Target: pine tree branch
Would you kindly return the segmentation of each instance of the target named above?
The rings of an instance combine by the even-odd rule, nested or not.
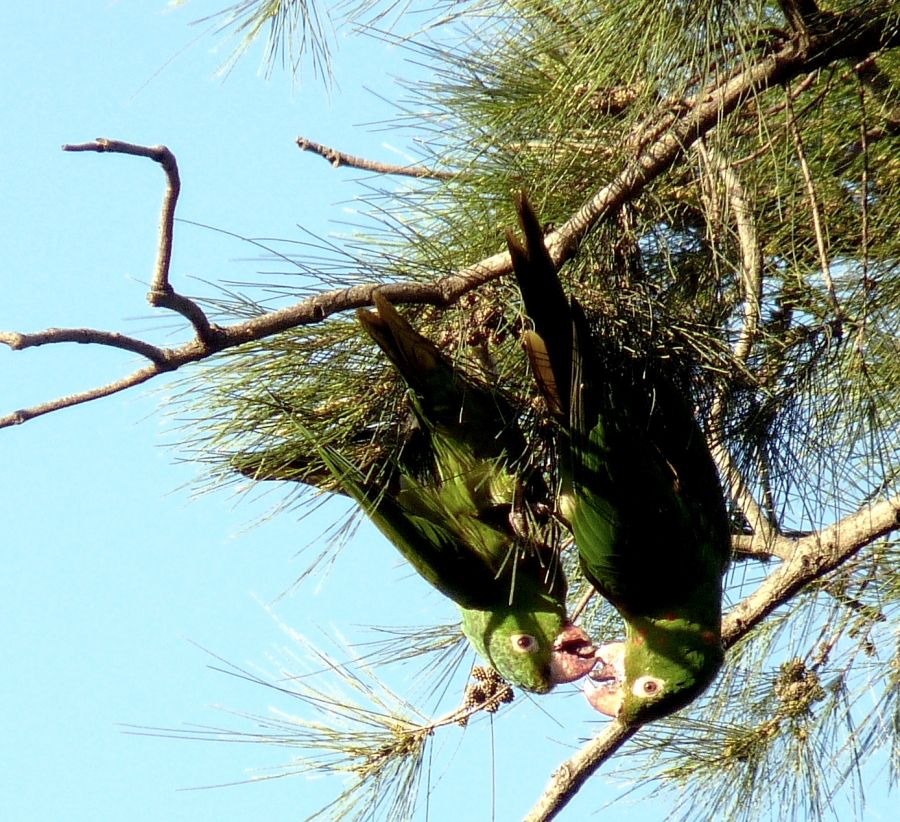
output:
[[[805,586],[836,569],[864,547],[900,528],[900,493],[891,498],[860,510],[819,531],[796,540],[780,537],[778,555],[788,557],[760,586],[756,591],[740,603],[724,618],[722,634],[726,648],[733,645],[780,605],[785,603]]]
[[[301,136],[296,138],[296,143],[301,150],[310,152],[320,156],[336,168],[344,166],[370,171],[380,174],[407,176],[421,179],[450,180],[458,176],[455,172],[438,170],[420,166],[400,165],[384,163],[352,155],[315,142]]]
[[[797,540],[778,537],[779,551],[789,557],[755,591],[732,610],[723,620],[723,642],[727,649],[748,634],[767,616],[806,586],[837,568],[866,546],[900,528],[900,493],[891,498],[861,510],[820,531]],[[628,740],[638,732],[640,726],[627,726],[614,722],[562,764],[552,777],[543,794],[525,818],[526,822],[543,822],[554,818],[577,793],[591,775]]]
[[[796,120],[790,95],[786,94],[787,125],[795,146],[796,152],[806,188],[809,201],[815,239],[823,280],[837,320],[843,319],[843,313],[837,297],[832,277],[825,236],[825,230],[815,183],[807,159],[802,137]]]
[[[783,84],[831,62],[847,58],[862,60],[877,50],[900,44],[900,29],[887,25],[883,9],[870,7],[834,16],[827,30],[783,43],[755,62],[684,100],[665,129],[652,122],[638,124],[634,134],[656,134],[627,166],[544,241],[557,267],[576,255],[580,242],[599,220],[639,195],[646,186],[678,162],[693,144],[746,101],[773,85]],[[375,283],[324,292],[306,299],[293,306],[226,327],[212,326],[197,304],[174,291],[168,281],[175,202],[180,184],[174,157],[164,146],[147,147],[119,141],[101,139],[91,143],[63,147],[67,150],[126,153],[149,158],[161,164],[167,176],[168,185],[164,205],[156,274],[148,299],[153,304],[183,314],[193,324],[197,338],[185,346],[163,349],[165,368],[142,369],[112,384],[0,417],[0,429],[51,411],[96,399],[150,379],[158,373],[207,358],[223,350],[272,335],[294,327],[322,321],[331,314],[370,305],[372,292],[380,286],[391,302],[448,305],[475,288],[512,271],[508,252],[498,253],[432,283],[404,282],[381,286]],[[0,342],[42,336],[3,332]],[[71,328],[60,333],[75,334]]]
[[[763,284],[762,255],[756,224],[737,170],[701,139],[695,147],[705,163],[711,177],[721,181],[728,204],[734,219],[740,255],[740,278],[743,301],[743,318],[733,350],[734,362],[742,367],[746,364],[759,332]],[[740,469],[726,445],[722,430],[727,395],[721,391],[715,398],[710,412],[711,454],[728,487],[732,499],[749,524],[754,536],[751,554],[765,553],[771,555],[776,545],[777,530],[748,487]],[[717,212],[714,182],[707,197],[710,209]],[[715,225],[718,220],[709,220],[710,225]]]
[[[633,736],[640,730],[640,726],[627,727],[614,720],[601,733],[559,766],[552,776],[551,781],[541,798],[524,818],[524,822],[543,822],[554,818],[601,765],[614,754]]]

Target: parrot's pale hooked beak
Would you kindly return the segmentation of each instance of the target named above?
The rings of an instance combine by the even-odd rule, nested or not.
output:
[[[552,647],[550,666],[550,677],[553,684],[558,684],[571,682],[589,673],[597,663],[597,651],[590,638],[581,628],[568,623],[556,638]]]
[[[625,642],[617,642],[603,645],[596,649],[595,655],[601,664],[594,668],[585,681],[584,692],[589,703],[597,710],[613,718],[617,717],[623,703],[625,674],[624,666]]]

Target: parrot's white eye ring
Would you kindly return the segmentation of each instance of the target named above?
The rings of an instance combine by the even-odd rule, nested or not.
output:
[[[659,694],[663,691],[665,684],[664,680],[650,676],[642,676],[635,681],[632,687],[632,692],[634,696],[645,698],[650,698]]]
[[[536,637],[526,634],[516,634],[509,637],[513,650],[518,653],[534,653],[538,648],[538,643]]]

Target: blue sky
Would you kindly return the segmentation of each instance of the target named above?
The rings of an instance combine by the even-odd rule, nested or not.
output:
[[[285,592],[306,567],[313,552],[301,553],[342,509],[327,506],[302,524],[293,510],[259,523],[280,499],[278,488],[239,496],[231,489],[198,496],[199,467],[179,460],[170,421],[159,411],[166,382],[159,382],[0,432],[4,574],[0,578],[3,659],[0,806],[8,820],[300,820],[337,793],[335,781],[297,778],[208,790],[177,790],[234,781],[290,759],[291,751],[260,746],[222,745],[125,735],[121,723],[175,727],[193,723],[248,729],[249,724],[214,707],[258,714],[297,707],[261,687],[217,673],[199,645],[240,666],[273,670],[272,658],[296,651],[278,619],[340,654],[348,637],[368,638],[361,625],[423,624],[453,620],[455,610],[402,566],[392,548],[365,526],[326,576]],[[188,23],[219,8],[222,0],[168,10],[163,0],[127,3],[13,4],[4,11],[2,109],[5,114],[0,210],[4,247],[0,328],[27,331],[55,325],[112,329],[167,344],[183,339],[144,300],[155,254],[163,175],[153,163],[136,158],[62,153],[59,145],[103,136],[148,144],[165,143],[177,154],[183,181],[179,217],[247,236],[301,238],[299,225],[323,236],[340,229],[361,176],[300,153],[292,141],[300,134],[356,154],[402,162],[389,132],[365,126],[391,116],[392,74],[409,73],[399,52],[372,40],[343,40],[336,55],[337,87],[330,95],[313,79],[298,86],[277,70],[269,82],[258,75],[259,49],[241,62],[225,82],[214,75],[228,54],[228,43]],[[436,737],[429,819],[490,818],[495,786],[497,820],[519,818],[538,796],[551,770],[601,724],[572,687],[539,702],[520,700],[507,718],[443,732]],[[62,345],[20,352],[0,351],[0,413],[115,379],[139,364],[130,354],[93,347]],[[180,223],[177,227],[172,282],[192,293],[200,280],[250,279],[259,267],[256,251],[221,234]],[[562,817],[579,820],[614,795],[601,774]],[[667,808],[647,804],[620,807],[638,820],[665,819]]]

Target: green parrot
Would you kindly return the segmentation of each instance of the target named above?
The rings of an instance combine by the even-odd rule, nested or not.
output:
[[[507,680],[527,690],[542,693],[587,674],[596,663],[595,650],[585,632],[571,624],[566,615],[566,583],[556,552],[538,540],[547,491],[541,477],[527,468],[527,446],[512,405],[498,393],[481,386],[455,368],[433,343],[417,332],[385,298],[375,293],[376,313],[360,309],[357,319],[406,382],[409,400],[422,435],[412,457],[401,452],[391,477],[367,475],[332,447],[319,449],[338,486],[355,500],[422,577],[460,606],[464,633],[478,652]]]
[[[653,361],[630,354],[616,340],[593,334],[576,299],[567,299],[543,241],[539,221],[524,195],[517,204],[525,239],[524,246],[510,232],[508,244],[525,309],[534,327],[523,338],[535,376],[550,411],[558,419],[561,485],[558,506],[573,533],[584,573],[595,589],[616,607],[626,624],[625,641],[601,645],[596,652],[601,662],[585,683],[586,697],[596,709],[627,724],[651,721],[687,705],[711,683],[725,659],[721,639],[722,578],[730,557],[730,535],[724,496],[708,446],[684,395],[660,373]]]

